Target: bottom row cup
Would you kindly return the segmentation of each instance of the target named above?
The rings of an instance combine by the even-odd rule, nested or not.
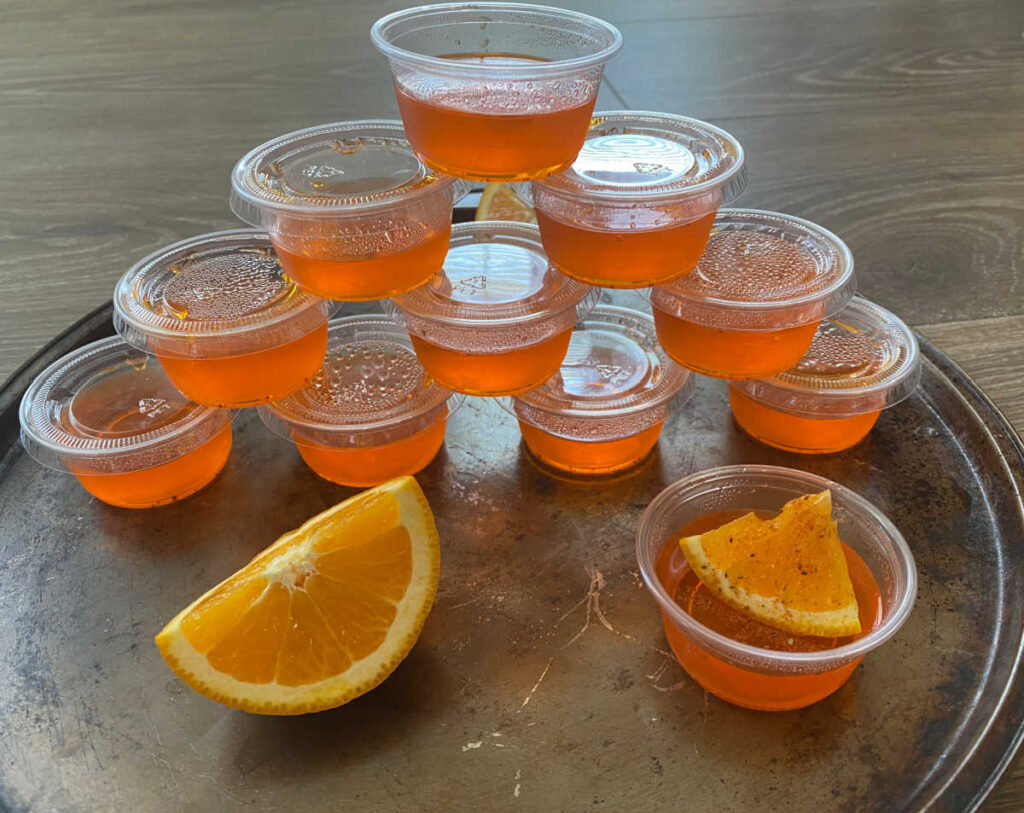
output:
[[[731,703],[758,710],[786,710],[800,708],[821,700],[845,684],[863,657],[890,639],[908,618],[916,597],[916,572],[913,557],[901,534],[877,508],[851,490],[817,475],[774,466],[742,465],[705,470],[679,481],[662,491],[643,512],[638,526],[637,553],[641,576],[660,606],[666,638],[679,663],[702,688]],[[833,509],[859,608],[862,634],[836,639],[769,634],[774,630],[747,619],[716,598],[691,571],[679,543],[680,537],[706,532],[751,511],[762,516],[776,514],[790,499],[830,489]]]
[[[693,390],[693,375],[669,359],[657,342],[652,318],[640,312],[612,306],[599,306],[577,325],[570,338],[568,350],[559,371],[539,387],[517,396],[501,399],[502,406],[517,418],[526,446],[538,460],[557,469],[579,474],[596,475],[618,472],[642,461],[658,441],[671,399],[685,400]]]
[[[137,508],[155,507],[185,498],[207,485],[222,470],[232,446],[231,411],[192,403],[178,391],[155,359],[115,337],[82,346],[45,369],[27,390],[20,405],[21,439],[26,450],[43,465],[72,473],[89,493],[102,501],[118,507]]]
[[[912,330],[893,314],[863,298],[855,297],[839,314],[821,322],[809,350],[795,367],[770,379],[729,382],[729,402],[736,421],[751,436],[765,444],[791,452],[810,454],[834,453],[850,447],[862,440],[877,422],[881,410],[902,401],[912,393],[920,379],[919,348]]]
[[[442,387],[427,375],[418,361],[407,333],[386,316],[368,315],[339,318],[329,322],[327,355],[321,368],[301,390],[257,409],[262,420],[272,431],[295,444],[304,461],[321,477],[346,486],[373,486],[399,476],[417,473],[433,459],[443,444],[447,419],[460,405],[465,398]]]

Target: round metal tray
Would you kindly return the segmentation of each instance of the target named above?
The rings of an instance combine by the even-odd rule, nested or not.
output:
[[[235,419],[235,446],[226,469],[208,488],[179,504],[147,511],[114,510],[89,497],[74,480],[37,466],[19,447],[16,411],[21,394],[37,371],[70,348],[111,333],[109,307],[85,317],[24,366],[0,392],[0,808],[18,811],[434,810],[748,810],[847,811],[972,810],[991,788],[1019,743],[1024,705],[1019,665],[1024,617],[1024,514],[1020,497],[1024,468],[1021,443],[998,412],[958,369],[926,342],[923,384],[915,397],[884,413],[870,438],[844,454],[812,459],[775,452],[746,438],[731,421],[722,382],[701,380],[691,401],[669,417],[657,453],[633,474],[613,481],[569,482],[549,476],[525,457],[514,421],[491,402],[472,398],[450,423],[446,448],[418,477],[435,511],[443,545],[442,586],[421,641],[383,686],[340,709],[300,718],[265,718],[230,710],[191,692],[164,666],[151,637],[185,604],[239,567],[281,534],[353,492],[316,478],[289,444],[264,430],[250,409]],[[667,484],[697,469],[737,462],[773,463],[807,469],[837,480],[869,498],[898,524],[917,556],[921,588],[912,618],[894,640],[866,658],[849,683],[833,696],[803,711],[770,715],[732,707],[701,691],[668,656],[655,603],[641,584],[634,557],[635,524],[644,506]]]

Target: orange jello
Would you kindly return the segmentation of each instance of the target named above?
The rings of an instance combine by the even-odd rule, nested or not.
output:
[[[871,431],[881,411],[909,397],[920,379],[918,343],[912,331],[893,314],[863,298],[855,297],[841,312],[821,322],[808,352],[790,369],[770,379],[730,382],[730,405],[736,421],[747,433],[766,444],[791,452],[814,454],[837,452],[855,445]]]
[[[599,306],[576,326],[560,370],[539,387],[501,402],[518,420],[526,446],[538,460],[558,470],[585,475],[600,475],[622,471],[642,461],[657,443],[672,399],[682,403],[692,391],[693,376],[670,360],[657,343],[651,318],[640,312],[614,306]]]
[[[443,386],[465,394],[489,396],[515,394],[538,386],[557,371],[566,353],[575,320],[593,308],[597,294],[592,288],[566,277],[551,267],[543,251],[535,225],[484,221],[453,226],[451,245],[442,270],[424,286],[385,303],[386,310],[406,325],[418,357],[426,370]]]
[[[621,48],[621,34],[610,24],[577,12],[522,4],[483,2],[422,6],[393,13],[379,20],[370,31],[373,43],[389,60],[400,111],[409,140],[424,163],[446,174],[478,180],[503,181],[537,178],[561,170],[572,162],[584,141],[605,64]]]
[[[463,396],[453,394],[428,376],[418,361],[406,332],[385,315],[364,315],[331,320],[327,354],[322,367],[300,391],[258,409],[266,426],[295,444],[305,462],[321,477],[346,486],[372,486],[403,475],[415,474],[434,458],[444,441],[446,421],[463,400]]]
[[[651,298],[659,340],[672,358],[692,370],[714,377],[733,379],[765,378],[790,368],[808,351],[819,321],[841,309],[854,294],[853,258],[845,244],[831,232],[800,218],[758,210],[722,209],[718,214],[707,246],[692,273],[651,289]]]
[[[22,401],[20,413],[23,445],[38,461],[54,469],[70,471],[89,493],[106,503],[120,507],[141,508],[157,506],[183,499],[207,485],[223,468],[231,449],[231,413],[227,410],[197,405],[189,401],[174,387],[157,361],[115,337],[94,342],[70,353],[42,372],[28,389]]]
[[[283,268],[303,290],[328,299],[348,301],[377,299],[402,293],[422,284],[439,270],[447,250],[453,203],[467,190],[466,184],[428,169],[416,158],[398,121],[356,121],[322,125],[287,134],[257,147],[239,161],[232,174],[231,208],[246,222],[267,229]]]
[[[637,542],[638,562],[645,582],[659,604],[666,637],[680,664],[701,687],[729,702],[752,709],[774,711],[802,708],[826,697],[845,683],[864,656],[894,636],[913,608],[917,584],[914,560],[901,534],[877,508],[853,492],[820,476],[781,467],[742,465],[706,470],[674,483],[654,499],[641,517]],[[793,497],[831,490],[833,509],[860,612],[861,634],[839,639],[792,635],[769,627],[727,607],[691,573],[679,544],[680,536],[704,532],[749,512],[772,517]]]
[[[301,387],[322,363],[327,341],[327,320],[332,304],[299,290],[281,268],[266,233],[250,230],[233,230],[195,237],[169,246],[141,260],[121,279],[114,294],[115,328],[128,343],[156,354],[174,385],[191,400],[211,406],[244,407],[281,397]]]
[[[739,142],[727,132],[698,120],[668,114],[615,111],[596,114],[582,149],[570,169],[533,182],[530,189],[544,246],[552,263],[563,273],[593,285],[616,288],[636,288],[665,283],[691,271],[705,249],[718,208],[733,201],[745,186],[744,156]]]

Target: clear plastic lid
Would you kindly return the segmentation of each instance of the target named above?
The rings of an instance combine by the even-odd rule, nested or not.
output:
[[[302,389],[282,399],[257,408],[265,424],[279,435],[296,442],[306,439],[330,445],[366,445],[387,443],[412,434],[455,411],[465,398],[437,384],[420,366],[407,332],[384,315],[358,315],[331,320],[328,330],[328,348],[323,366]]]
[[[576,308],[592,291],[591,287],[563,275],[551,266],[544,252],[537,227],[530,224],[500,221],[454,224],[451,233],[450,246],[442,270],[426,284],[389,301],[407,316],[438,322],[490,328],[538,320]]]
[[[173,340],[216,339],[264,331],[273,326],[294,320],[309,322],[309,330],[321,323],[334,307],[328,302],[303,291],[284,273],[265,231],[241,229],[213,233],[190,238],[163,248],[139,261],[120,279],[114,294],[115,326],[124,339],[134,345],[145,348],[155,336]]]
[[[736,330],[772,330],[814,322],[839,311],[855,295],[854,262],[847,245],[835,235],[814,223],[789,215],[750,209],[720,209],[705,252],[692,272],[672,282],[651,289],[652,305],[685,320],[712,327]]]
[[[842,417],[874,411],[893,405],[907,398],[918,385],[920,378],[919,347],[913,331],[894,314],[861,297],[855,297],[841,312],[821,322],[808,352],[795,367],[770,379],[729,382],[731,386],[767,406],[806,417]]]
[[[572,166],[565,171],[533,182],[545,190],[576,199],[583,198],[599,201],[620,202],[690,198],[707,198],[706,213],[732,201],[741,193],[746,183],[743,149],[734,136],[712,125],[690,118],[662,113],[627,111],[595,113],[584,145]]]
[[[572,439],[597,440],[635,434],[665,418],[668,401],[674,397],[688,398],[694,386],[694,375],[670,359],[659,344],[651,317],[638,311],[620,307],[601,305],[580,322],[571,337],[568,351],[559,371],[539,387],[521,395],[501,400],[502,405],[518,418],[547,432]]]
[[[257,147],[244,156],[233,169],[231,208],[243,221],[256,226],[266,225],[266,213],[274,212],[311,217],[334,217],[378,211],[409,203],[443,190],[449,190],[459,182],[428,168],[414,155],[399,121],[369,120],[320,125],[280,136]]]
[[[20,406],[21,435],[24,446],[34,458],[50,468],[65,469],[69,458],[92,461],[109,461],[111,473],[151,468],[194,450],[231,422],[231,411],[192,403],[172,384],[156,360],[115,336],[88,344],[59,359],[39,374],[25,393]]]

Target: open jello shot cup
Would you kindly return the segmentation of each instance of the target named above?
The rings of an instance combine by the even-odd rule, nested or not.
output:
[[[413,350],[408,334],[385,315],[365,315],[335,319],[330,322],[327,355],[320,369],[302,389],[282,399],[258,408],[261,419],[273,432],[295,443],[304,461],[321,477],[346,486],[370,487],[399,476],[416,474],[434,458],[444,441],[447,420],[465,398],[442,387],[424,372]]]
[[[423,162],[442,172],[473,180],[504,181],[532,179],[562,170],[572,162],[584,141],[606,62],[621,49],[622,36],[614,26],[588,15],[560,9],[516,3],[476,2],[417,6],[378,19],[371,31],[372,42],[389,60],[402,119],[410,142]]]
[[[836,235],[808,221],[788,215],[749,209],[724,209],[719,212],[706,248],[692,273],[651,289],[650,296],[659,340],[672,358],[690,369],[708,376],[731,379],[766,378],[793,367],[810,347],[820,320],[841,310],[854,295],[853,255]]]
[[[302,386],[319,367],[326,351],[328,317],[333,307],[331,303],[301,291],[282,270],[266,233],[246,229],[213,233],[192,238],[165,247],[138,262],[120,280],[113,296],[115,329],[128,343],[157,355],[169,378],[188,398],[202,404],[226,407],[246,407],[284,396]]]
[[[114,336],[83,346],[50,365],[31,383],[20,404],[21,442],[32,457],[49,468],[72,473],[89,493],[109,505],[130,508],[154,507],[183,499],[207,485],[222,470],[231,449],[231,411],[190,403],[169,380],[158,361]]]
[[[458,224],[452,228],[451,245],[442,270],[424,286],[383,303],[386,311],[406,326],[422,366],[444,387],[466,394],[486,396],[513,395],[538,386],[558,371],[568,348],[574,323],[594,307],[600,292],[563,275],[548,264],[535,225],[499,221]]]
[[[467,184],[424,167],[414,154],[398,121],[357,121],[318,126],[283,135],[255,148],[240,160],[232,172],[231,208],[243,221],[267,230],[283,268],[303,290],[328,299],[348,301],[379,299],[414,289],[438,271],[447,251],[453,204],[469,190]]]
[[[671,484],[652,501],[639,519],[637,555],[642,577],[660,607],[666,639],[680,664],[701,687],[726,701],[752,709],[778,711],[801,708],[821,700],[843,686],[864,656],[893,637],[910,615],[916,595],[917,581],[914,559],[900,532],[874,505],[847,488],[817,475],[780,467],[741,464],[702,471]],[[765,517],[777,514],[790,499],[831,489],[833,511],[860,611],[861,634],[844,638],[812,638],[778,631],[744,616],[717,599],[692,573],[678,543],[682,536],[706,532],[751,511]],[[771,647],[751,644],[753,640],[771,643]]]
[[[841,312],[821,322],[808,352],[793,368],[770,379],[737,381],[729,383],[729,402],[736,421],[748,434],[768,445],[791,452],[814,454],[838,452],[856,444],[870,432],[882,410],[908,398],[920,381],[919,347],[913,332],[895,315],[863,298],[855,297]]]
[[[736,199],[746,183],[743,148],[733,136],[714,126],[693,119],[662,113],[618,111],[596,114],[578,158],[567,171],[533,182],[530,190],[544,246],[552,263],[563,273],[590,284],[613,288],[637,288],[663,283],[692,271],[706,246],[718,208]]]
[[[693,376],[668,358],[657,342],[652,319],[641,312],[613,306],[599,306],[577,325],[559,371],[537,388],[520,395],[502,399],[502,406],[517,418],[526,446],[539,461],[556,469],[582,475],[601,475],[622,471],[642,461],[658,441],[671,401],[682,402],[693,392]]]

